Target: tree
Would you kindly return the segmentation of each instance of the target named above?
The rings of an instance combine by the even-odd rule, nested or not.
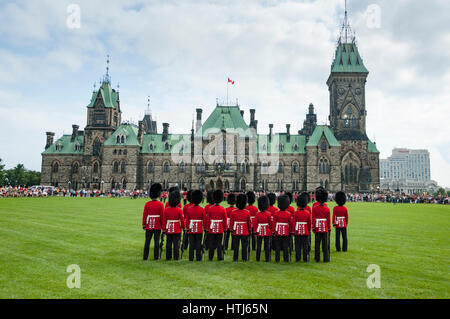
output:
[[[2,165],[2,160],[0,157],[0,186],[1,186],[5,185],[6,173],[6,171],[4,169],[5,165],[3,163]]]
[[[446,192],[444,188],[440,187],[435,193],[435,196],[444,195],[446,194]]]
[[[37,171],[27,170],[23,164],[18,164],[13,169],[5,170],[5,177],[3,183],[0,183],[0,185],[23,186],[27,186],[27,187],[40,184],[41,173]]]

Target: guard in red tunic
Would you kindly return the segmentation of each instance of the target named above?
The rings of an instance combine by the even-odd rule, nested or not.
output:
[[[266,210],[268,211],[272,214],[279,210],[278,208],[274,206],[276,202],[277,199],[276,194],[272,193],[270,193],[267,195],[269,199],[269,208]]]
[[[320,247],[322,244],[323,258],[323,262],[329,262],[330,260],[328,244],[328,234],[331,229],[331,225],[330,210],[325,204],[328,197],[328,192],[324,189],[319,187],[316,191],[315,196],[319,204],[313,207],[312,212],[312,228],[315,235],[315,258],[316,262],[320,262]]]
[[[203,232],[205,224],[205,212],[203,207],[199,206],[203,199],[203,193],[199,190],[194,190],[191,195],[192,199],[193,206],[188,209],[186,213],[186,226],[188,231],[189,243],[189,260],[192,261],[194,260],[194,249],[196,252],[196,260],[201,262],[202,258],[202,240]]]
[[[295,208],[291,205],[293,200],[293,194],[291,192],[287,192],[286,194],[289,198],[289,206],[286,210],[292,214],[295,212]]]
[[[228,247],[230,235],[232,231],[231,222],[231,215],[232,211],[236,210],[235,203],[236,205],[236,196],[234,193],[230,193],[227,197],[227,202],[229,206],[229,207],[226,208],[227,219],[227,223],[226,230],[224,236],[224,249],[228,251]],[[231,249],[234,249],[234,245],[232,241]],[[233,237],[232,240],[233,242]]]
[[[169,190],[168,194],[169,194],[174,191],[178,191],[179,193],[179,188],[177,187],[171,187]],[[169,207],[169,201],[167,201],[165,205],[165,208]],[[181,200],[177,206],[180,208],[182,208],[182,207]]]
[[[340,191],[335,194],[335,200],[338,206],[333,207],[333,217],[332,215],[333,225],[336,230],[336,234],[335,241],[336,251],[341,251],[340,240],[340,235],[342,234],[343,243],[342,247],[342,251],[347,251],[347,236],[348,214],[348,209],[344,206],[346,202],[346,196],[344,192]]]
[[[173,190],[169,195],[169,201],[168,199],[169,207],[165,208],[164,214],[162,219],[162,223],[163,229],[167,236],[166,255],[166,260],[172,260],[172,248],[173,250],[174,260],[179,260],[179,253],[181,234],[182,229],[185,229],[185,222],[182,209],[177,206],[181,200],[181,196],[179,190]]]
[[[303,253],[303,261],[308,263],[309,259],[309,237],[311,229],[311,213],[306,210],[308,203],[308,196],[304,193],[297,197],[298,210],[293,213],[291,220],[291,232],[293,232],[295,237],[295,242],[296,262],[301,261],[302,251]]]
[[[161,234],[162,224],[162,218],[164,214],[164,204],[157,200],[161,195],[162,185],[158,183],[154,183],[150,188],[149,194],[151,201],[146,202],[143,213],[142,226],[146,231],[145,236],[145,241],[143,259],[146,260],[148,259],[150,243],[153,236],[154,236],[154,258],[155,260],[159,259],[159,243]]]
[[[266,210],[269,208],[269,200],[267,196],[262,196],[258,198],[258,207],[259,211],[256,215],[254,221],[255,230],[257,237],[256,257],[256,261],[260,260],[261,251],[262,247],[262,243],[264,240],[265,261],[269,262],[271,258],[271,250],[270,243],[272,224],[272,217],[271,213]]]
[[[234,245],[233,250],[233,261],[238,261],[239,249],[239,245],[242,244],[242,260],[247,262],[248,252],[248,248],[249,230],[251,229],[252,225],[251,226],[250,212],[244,208],[247,206],[247,196],[244,194],[238,194],[236,198],[236,203],[237,209],[231,212],[230,222],[232,229],[233,233],[232,233],[234,240],[231,241]]]
[[[252,191],[248,191],[247,194],[248,206],[245,208],[250,212],[251,216],[252,227],[250,231],[251,246],[252,250],[256,250],[256,228],[254,227],[255,223],[255,216],[258,211],[257,207],[253,205],[255,203],[256,199],[255,193]]]
[[[274,233],[274,242],[276,255],[275,256],[276,262],[280,262],[280,253],[283,249],[283,258],[285,262],[289,262],[289,246],[290,228],[290,224],[291,214],[286,210],[289,206],[289,197],[286,195],[282,195],[278,197],[278,203],[279,211],[275,212],[272,216],[273,220],[273,224],[272,230]]]
[[[212,261],[214,257],[214,253],[217,248],[217,252],[218,260],[223,260],[223,234],[226,229],[227,221],[227,216],[225,208],[219,205],[223,200],[223,192],[220,190],[215,190],[213,194],[215,204],[209,207],[207,216],[206,217],[206,223],[208,230],[209,256],[209,260]]]

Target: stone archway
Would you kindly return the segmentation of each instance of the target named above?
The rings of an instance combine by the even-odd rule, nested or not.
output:
[[[361,168],[361,162],[358,156],[352,151],[348,151],[343,157],[341,162],[342,182],[342,187],[344,191],[349,192],[359,192],[359,175]]]
[[[223,183],[221,179],[222,178],[218,178],[217,182],[216,183],[216,188],[222,190],[223,190]]]

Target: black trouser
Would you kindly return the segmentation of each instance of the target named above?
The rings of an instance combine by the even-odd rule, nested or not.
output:
[[[301,261],[302,251],[303,253],[303,261],[305,262],[309,261],[309,235],[296,235],[295,238],[295,242],[296,262]]]
[[[194,260],[194,248],[196,251],[196,260],[201,262],[202,258],[202,251],[201,247],[202,243],[202,236],[203,234],[199,233],[201,234],[189,234],[189,260],[192,261]]]
[[[260,258],[262,246],[263,239],[264,241],[265,261],[268,262],[269,262],[271,258],[270,236],[264,236],[266,237],[259,236],[257,237],[256,256],[256,261],[260,261]]]
[[[229,240],[231,232],[231,230],[226,230],[224,233],[224,249],[227,250],[228,250]],[[233,245],[232,248],[233,250]]]
[[[166,244],[166,259],[171,261],[172,257],[172,247],[173,249],[174,260],[178,260],[179,258],[179,252],[181,235],[180,233],[178,234],[167,234],[166,239],[167,237]]]
[[[280,262],[280,253],[282,249],[283,251],[283,258],[285,262],[289,262],[289,251],[288,253],[289,245],[289,237],[291,236],[274,236],[273,240],[275,247],[275,258],[276,262]]]
[[[340,234],[342,234],[343,242],[342,249],[343,251],[347,251],[347,228],[336,228],[336,234],[335,241],[336,251],[340,251],[341,250],[340,243]]]
[[[223,260],[223,256],[222,245],[223,234],[208,234],[209,252],[209,261],[213,260],[214,256],[215,249],[217,249],[217,254],[218,260]]]
[[[328,255],[332,254],[331,253],[330,247],[331,241],[331,228],[328,232],[328,242],[327,240],[328,248]]]
[[[320,245],[322,245],[323,257],[323,261],[325,262],[329,262],[330,260],[328,246],[328,238],[329,234],[327,233],[320,233],[316,232],[315,235],[315,260],[320,263]]]
[[[148,259],[150,243],[153,235],[154,235],[154,258],[155,260],[159,259],[159,244],[160,240],[161,230],[146,230],[145,237],[145,241],[143,259],[146,260]]]
[[[257,242],[257,238],[255,237],[257,237],[255,232],[252,232],[251,239],[251,246],[253,251],[257,250],[256,249]]]
[[[239,246],[241,242],[242,244],[242,259],[243,261],[247,261],[248,253],[248,246],[249,240],[248,242],[249,236],[247,235],[233,235],[232,238],[232,242],[234,246],[233,248],[232,246],[233,252],[233,261],[237,261],[238,260],[239,250]]]

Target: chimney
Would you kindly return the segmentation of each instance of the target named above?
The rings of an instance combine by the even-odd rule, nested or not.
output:
[[[240,112],[242,119],[244,116],[244,110],[241,110]]]
[[[45,149],[49,149],[47,148],[50,147],[53,143],[55,133],[53,132],[46,132],[47,139]]]
[[[287,137],[287,141],[289,144],[290,140],[290,124],[286,124]]]
[[[138,140],[140,144],[142,144],[144,132],[144,120],[143,122],[142,120],[138,122]]]
[[[163,128],[162,139],[163,141],[167,140],[168,134],[169,123],[163,123]]]
[[[255,109],[250,109],[250,122],[254,122],[255,118]]]
[[[201,108],[197,108],[196,111],[196,131],[197,131],[201,128],[202,124],[201,119],[202,121],[202,110]]]
[[[272,134],[273,124],[269,124],[269,130],[270,128],[269,137],[269,142],[273,141],[272,140]]]
[[[72,132],[71,141],[73,142],[77,136],[78,134],[78,132],[79,126],[74,124],[72,126]]]

